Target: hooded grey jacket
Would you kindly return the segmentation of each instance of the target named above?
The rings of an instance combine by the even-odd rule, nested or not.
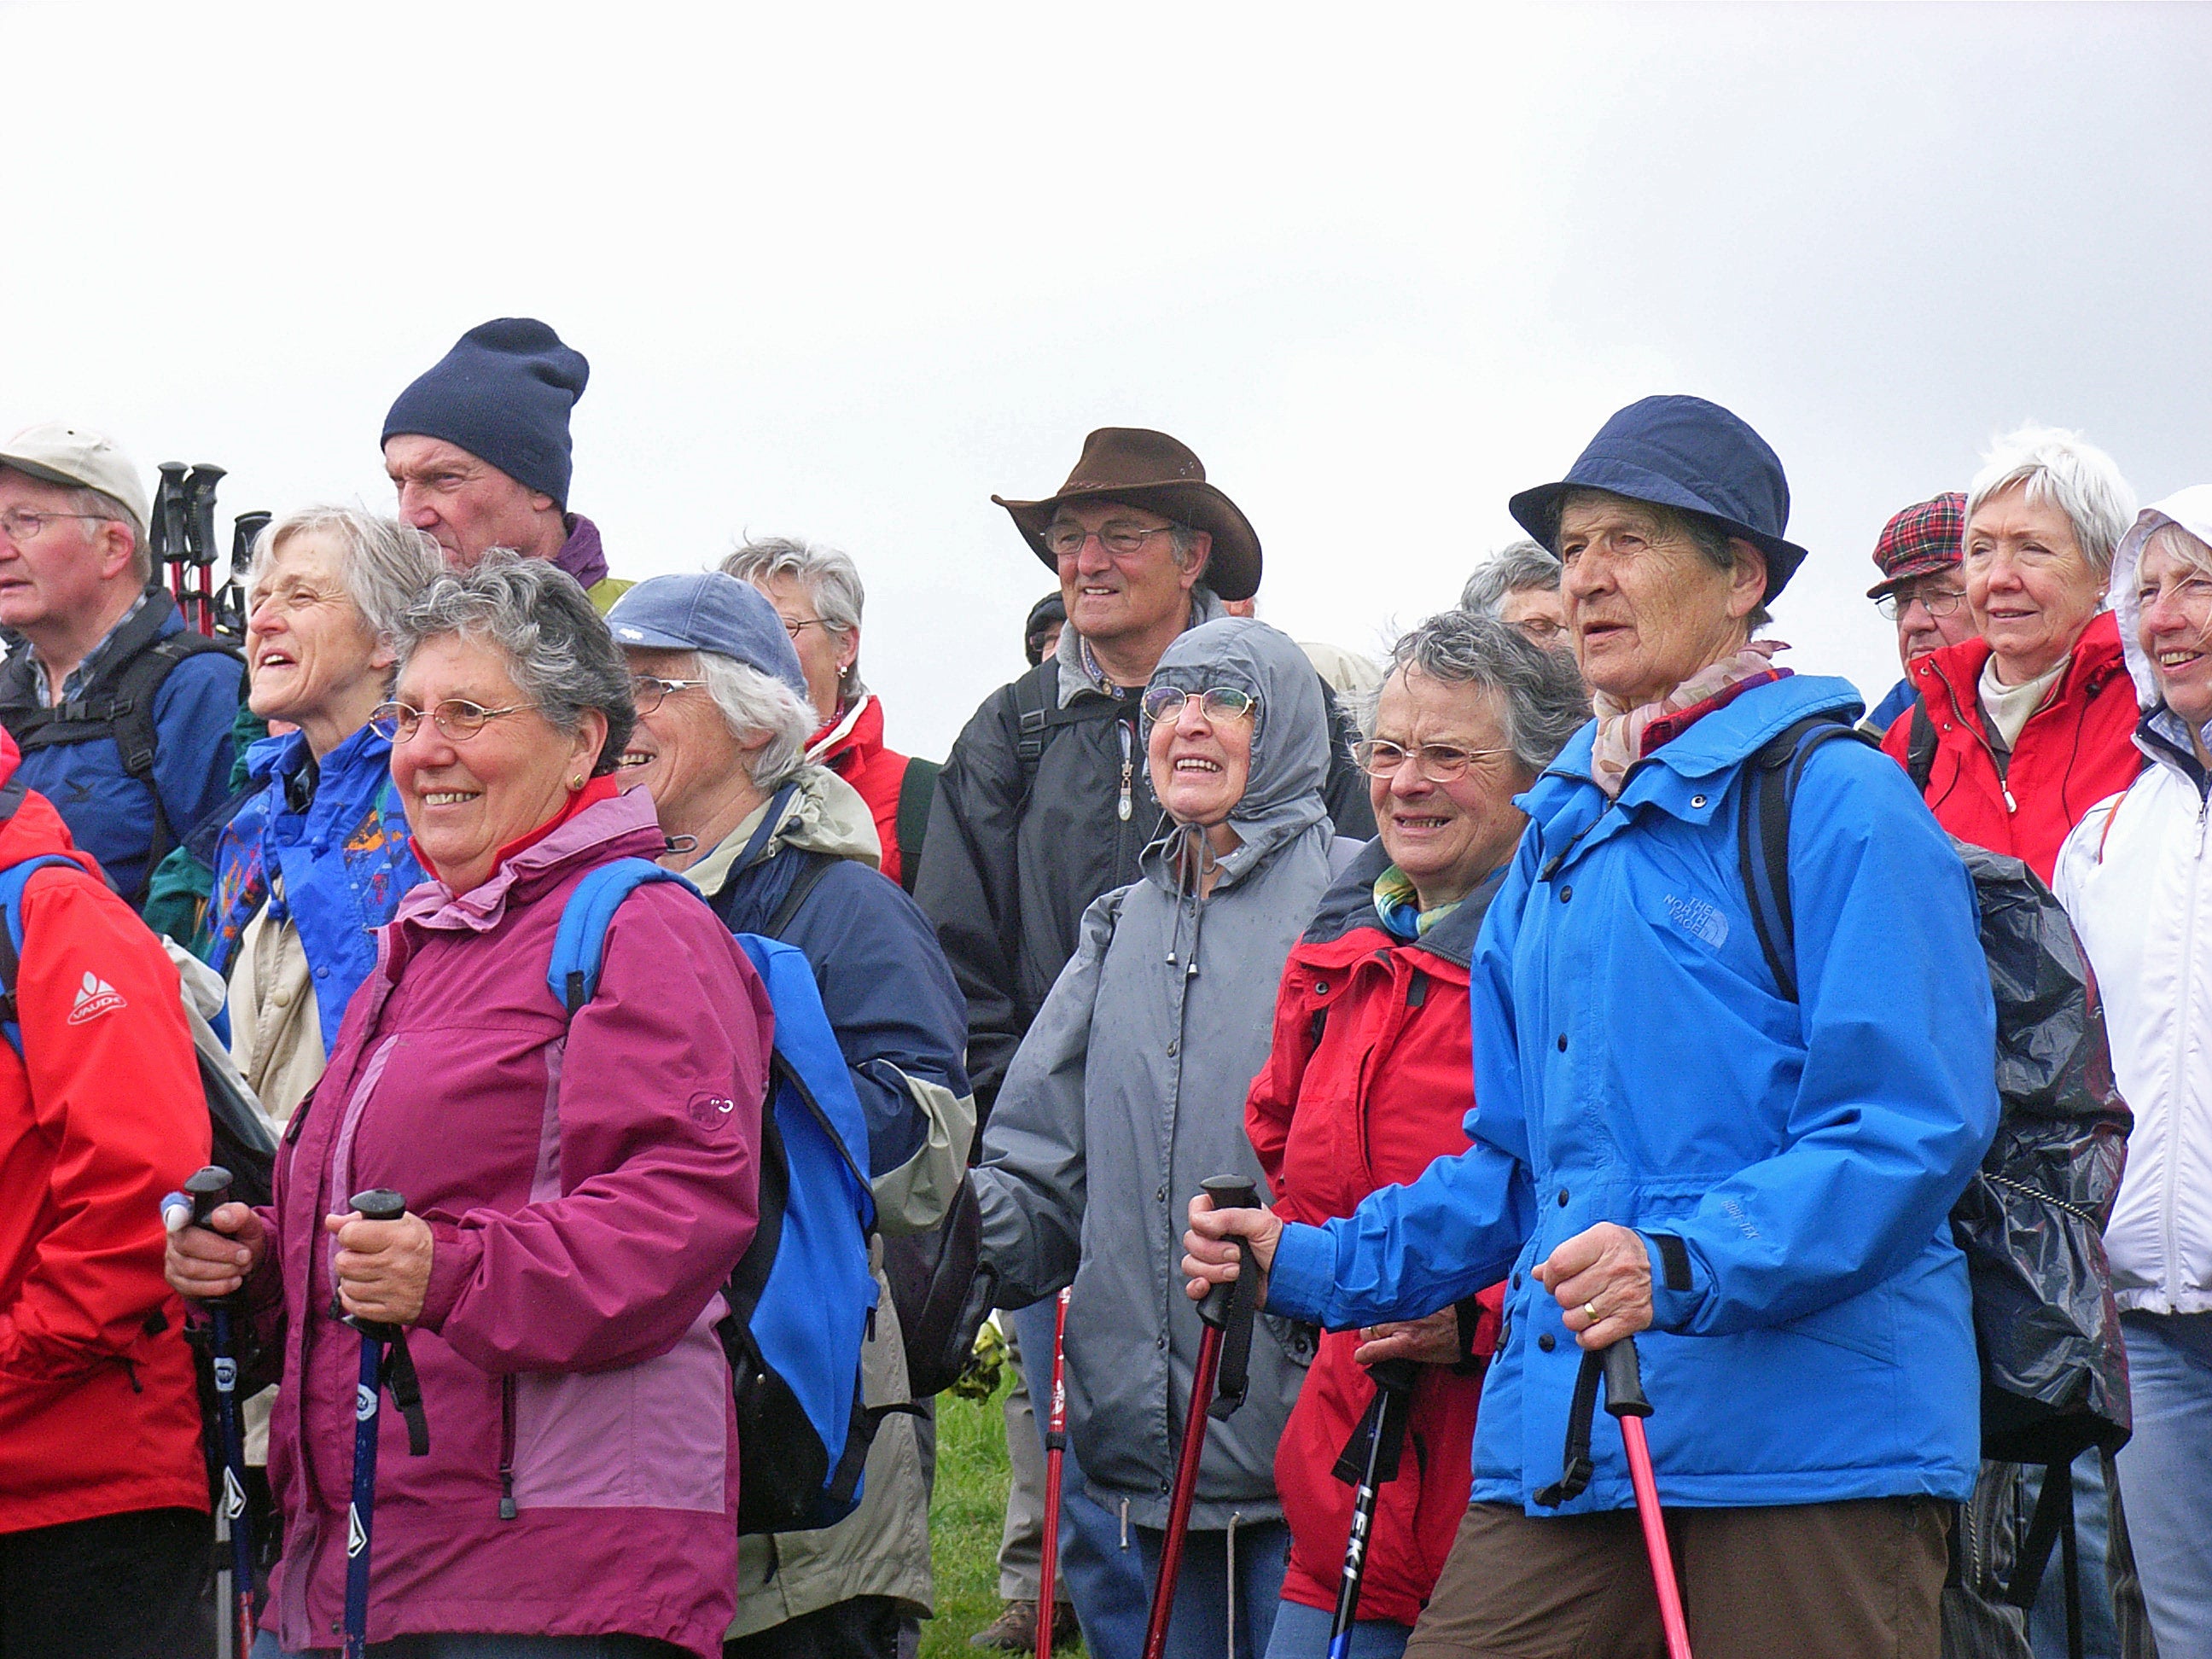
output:
[[[1295,643],[1266,623],[1231,617],[1186,632],[1164,654],[1152,682],[1191,690],[1230,684],[1260,697],[1247,789],[1228,819],[1243,843],[1221,860],[1212,894],[1200,898],[1176,855],[1181,833],[1172,828],[1143,853],[1140,880],[1094,901],[1083,917],[1079,944],[1015,1055],[987,1131],[975,1179],[983,1216],[983,1261],[1000,1273],[1001,1304],[1018,1308],[1073,1283],[1066,1344],[1070,1431],[1084,1474],[1103,1502],[1125,1499],[1129,1519],[1161,1528],[1202,1327],[1177,1269],[1187,1202],[1206,1176],[1242,1172],[1266,1188],[1242,1121],[1246,1091],[1268,1056],[1274,998],[1284,963],[1328,884],[1333,828],[1322,792],[1330,762],[1329,726],[1316,676]],[[1252,1346],[1250,1389],[1243,1408],[1208,1433],[1192,1522],[1202,1529],[1280,1518],[1273,1474],[1274,1452],[1312,1351],[1304,1329],[1263,1314]]]

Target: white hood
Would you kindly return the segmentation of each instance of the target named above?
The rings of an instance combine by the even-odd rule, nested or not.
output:
[[[2171,522],[2212,546],[2212,484],[2190,487],[2142,508],[2115,550],[2109,592],[2119,629],[2125,658],[2142,709],[2156,708],[2162,701],[2153,666],[2143,653],[2139,643],[2140,614],[2136,574],[2145,542],[2159,527]]]

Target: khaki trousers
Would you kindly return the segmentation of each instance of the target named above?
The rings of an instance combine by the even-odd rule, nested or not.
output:
[[[1947,1569],[1950,1504],[1924,1498],[1893,1498],[1784,1507],[1669,1510],[1665,1518],[1695,1659],[1939,1659],[1939,1602]],[[1470,1509],[1406,1651],[1406,1659],[1666,1659],[1656,1595],[1635,1512],[1534,1519],[1510,1505],[1475,1504]]]

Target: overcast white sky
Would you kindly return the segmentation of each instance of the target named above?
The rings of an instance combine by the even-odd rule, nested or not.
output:
[[[541,315],[590,358],[571,505],[600,522],[617,574],[699,568],[745,529],[826,538],[859,559],[870,590],[864,663],[898,746],[939,756],[981,697],[1018,669],[1019,620],[1051,580],[988,497],[1049,491],[1096,425],[1152,425],[1182,437],[1255,523],[1267,552],[1261,614],[1297,635],[1364,647],[1451,599],[1473,562],[1512,534],[1505,497],[1561,473],[1608,412],[1650,392],[1696,392],[1733,407],[1774,443],[1794,487],[1793,535],[1814,553],[1777,610],[1799,671],[1844,672],[1877,696],[1896,673],[1891,635],[1862,597],[1887,514],[1969,478],[1991,434],[2027,418],[2078,428],[2112,452],[2144,501],[2212,477],[2204,378],[2212,359],[2212,11],[2202,7],[1003,7],[121,4],[0,0],[10,151],[0,429],[61,416],[109,428],[142,462],[210,459],[228,467],[224,510],[334,499],[389,505],[375,441],[390,399],[471,325],[501,313]]]

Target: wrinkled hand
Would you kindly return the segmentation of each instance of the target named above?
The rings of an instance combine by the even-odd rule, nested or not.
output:
[[[426,1221],[410,1212],[392,1221],[371,1221],[356,1212],[325,1217],[325,1228],[339,1243],[332,1262],[342,1305],[348,1315],[390,1324],[411,1325],[421,1317],[431,1269],[434,1238]]]
[[[185,1298],[204,1301],[220,1299],[239,1291],[266,1251],[266,1230],[249,1206],[234,1200],[217,1206],[209,1216],[210,1227],[187,1225],[167,1236],[164,1262],[164,1274],[170,1286]]]
[[[1188,1213],[1190,1224],[1183,1241],[1186,1251],[1182,1267],[1189,1277],[1185,1291],[1193,1301],[1202,1300],[1214,1285],[1232,1282],[1238,1275],[1241,1262],[1234,1239],[1240,1237],[1249,1242],[1261,1277],[1254,1306],[1266,1306],[1266,1272],[1271,1266],[1284,1224],[1267,1208],[1242,1208],[1216,1212],[1208,1195],[1201,1192],[1191,1200]]]
[[[1583,1350],[1599,1350],[1650,1327],[1653,1318],[1650,1256],[1643,1240],[1631,1230],[1612,1223],[1600,1223],[1559,1245],[1533,1273],[1564,1309],[1563,1322]]]
[[[1456,1309],[1448,1308],[1415,1321],[1385,1322],[1362,1331],[1363,1342],[1352,1357],[1360,1364],[1370,1365],[1383,1360],[1402,1359],[1425,1364],[1455,1365],[1463,1358]]]

